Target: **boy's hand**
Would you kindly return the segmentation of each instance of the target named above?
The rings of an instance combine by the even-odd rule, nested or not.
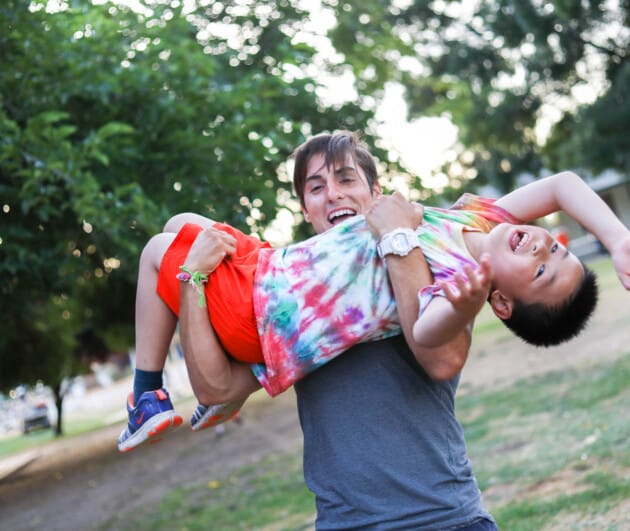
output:
[[[470,266],[465,266],[464,271],[465,275],[457,272],[454,278],[454,282],[443,282],[439,285],[443,290],[447,299],[453,306],[457,312],[468,315],[472,320],[482,308],[488,297],[492,278],[492,270],[489,261],[488,255],[484,254],[481,258],[478,268],[474,269]]]
[[[625,289],[630,290],[630,235],[629,235],[617,243],[611,252],[611,257],[619,279]]]
[[[224,259],[234,254],[236,250],[236,241],[234,237],[227,233],[213,228],[206,228],[198,234],[189,251],[184,265],[191,271],[197,271],[203,273],[208,274],[215,270]]]
[[[382,195],[375,198],[373,202],[365,213],[366,220],[374,237],[378,240],[387,233],[398,228],[409,228],[415,230],[422,222],[424,207],[417,203],[411,203],[399,192],[395,192],[391,195]]]

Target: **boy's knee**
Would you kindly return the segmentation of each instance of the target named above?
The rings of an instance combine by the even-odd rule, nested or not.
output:
[[[176,214],[167,221],[163,228],[163,232],[178,233],[186,223],[191,223],[202,226],[204,228],[211,227],[215,222],[209,218],[194,213],[186,212],[184,213]]]
[[[147,266],[158,269],[164,254],[173,241],[175,235],[168,233],[160,233],[151,237],[142,250],[140,257],[140,266],[143,267]]]
[[[188,214],[184,213],[180,213],[173,216],[166,222],[163,228],[162,232],[166,232],[177,233],[186,222],[186,217],[187,219]]]

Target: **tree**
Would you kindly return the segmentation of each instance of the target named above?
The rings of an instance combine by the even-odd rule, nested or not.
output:
[[[359,82],[374,87],[395,79],[404,85],[411,118],[421,115],[446,115],[459,127],[459,157],[446,167],[453,184],[463,186],[475,175],[475,186],[490,182],[504,192],[512,188],[516,177],[525,171],[537,176],[541,170],[577,167],[595,171],[606,167],[628,172],[630,102],[628,96],[629,2],[548,0],[537,2],[522,0],[443,1],[437,2],[419,0],[403,4],[379,0],[331,2],[324,2],[336,11],[338,24],[331,34],[335,48],[344,53]],[[543,133],[551,121],[555,124],[550,135]],[[580,91],[596,97],[580,100]]]
[[[0,195],[2,202],[0,237],[0,312],[6,321],[0,340],[0,390],[42,379],[56,391],[61,420],[62,381],[76,372],[76,334],[88,326],[110,344],[131,345],[137,256],[145,242],[174,213],[191,209],[257,234],[277,210],[276,196],[290,185],[276,178],[277,167],[311,131],[348,127],[367,122],[372,113],[350,103],[338,109],[325,109],[315,94],[318,82],[304,72],[315,50],[293,41],[306,14],[284,0],[260,4],[230,1],[192,6],[163,1],[150,2],[141,13],[113,4],[74,0],[57,12],[43,1],[6,0],[0,7],[0,63]]]
[[[550,137],[544,148],[543,152],[550,167],[557,168],[576,166],[590,169],[594,174],[609,168],[620,170],[627,175],[630,171],[630,137],[629,133],[630,115],[630,105],[628,105],[628,88],[630,84],[630,62],[626,61],[614,74],[615,78],[602,96],[592,104],[580,106],[575,113],[565,115],[554,128]]]

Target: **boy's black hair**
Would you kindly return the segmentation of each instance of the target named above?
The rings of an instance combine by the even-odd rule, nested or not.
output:
[[[515,301],[511,317],[503,321],[506,326],[526,342],[538,346],[551,346],[560,344],[576,336],[582,331],[595,308],[598,298],[598,289],[596,275],[584,265],[584,275],[582,281],[572,295],[564,302],[557,306],[552,307],[546,306],[540,303],[526,304]]]
[[[304,206],[304,191],[306,179],[307,165],[312,156],[322,153],[325,155],[325,165],[329,167],[335,164],[343,164],[348,153],[364,171],[369,188],[372,192],[377,179],[377,171],[375,162],[366,145],[362,142],[358,133],[349,131],[340,131],[333,134],[324,133],[314,136],[295,149],[293,156],[295,163],[293,175],[293,184],[295,192],[302,206]]]

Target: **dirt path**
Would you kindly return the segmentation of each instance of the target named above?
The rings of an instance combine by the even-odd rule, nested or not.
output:
[[[113,426],[83,437],[49,444],[39,457],[0,482],[0,529],[20,530],[86,530],[95,528],[114,517],[124,519],[125,515],[158,501],[171,489],[182,485],[201,483],[228,475],[232,470],[257,461],[266,456],[295,449],[302,443],[293,392],[288,392],[274,400],[256,397],[249,403],[242,423],[228,425],[224,436],[218,437],[212,429],[195,434],[184,426],[156,445],[121,455],[114,445],[122,425]],[[181,413],[188,416],[193,407],[191,401],[188,409],[177,407]]]
[[[184,426],[157,446],[120,455],[113,444],[123,424],[117,425],[83,437],[51,443],[44,448],[21,456],[23,466],[0,481],[0,528],[17,531],[34,529],[82,531],[98,527],[113,517],[124,519],[126,515],[159,500],[172,488],[188,484],[196,484],[223,477],[232,471],[272,454],[299,448],[302,444],[293,391],[290,391],[273,400],[257,394],[246,406],[242,425],[229,425],[225,436],[218,438],[212,430],[194,434]],[[549,350],[535,350],[527,347],[502,330],[484,335],[483,341],[475,341],[462,378],[461,393],[468,393],[485,386],[505,386],[520,378],[573,366],[580,366],[614,360],[627,354],[630,341],[630,329],[627,325],[630,315],[629,295],[618,289],[605,291],[591,326],[576,342]],[[187,418],[194,405],[190,401],[188,410],[177,407]]]

